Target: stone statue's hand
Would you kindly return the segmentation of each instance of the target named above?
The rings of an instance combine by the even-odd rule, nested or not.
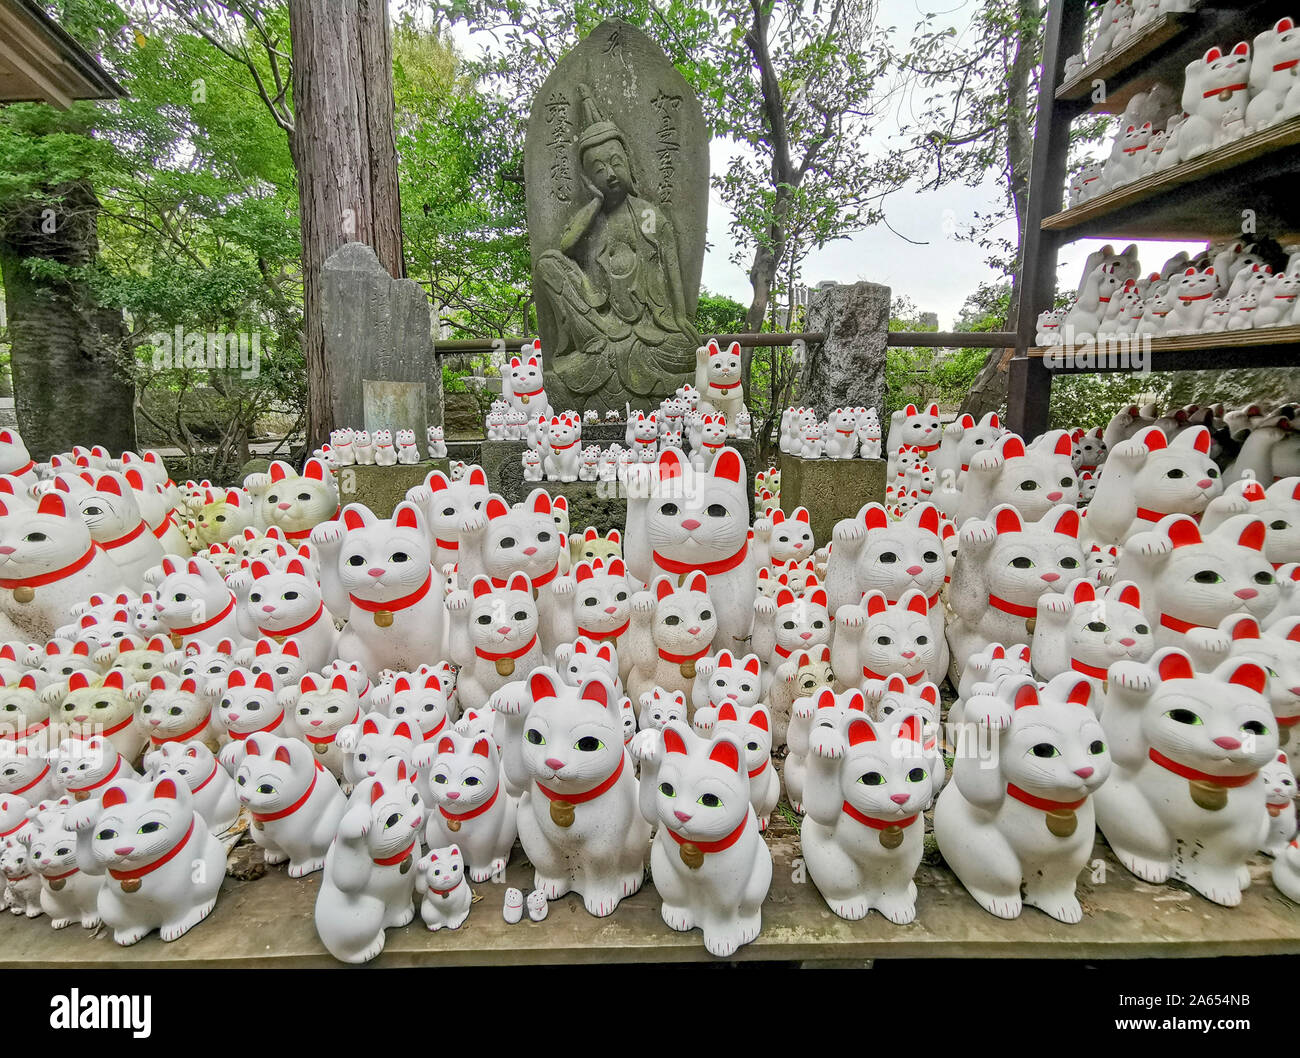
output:
[[[582,180],[585,187],[593,197],[603,203],[604,196],[604,192],[597,187],[590,179],[584,170],[582,174]]]

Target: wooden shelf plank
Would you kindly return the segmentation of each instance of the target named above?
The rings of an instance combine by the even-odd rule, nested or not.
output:
[[[1300,117],[1253,134],[1168,169],[1115,189],[1085,203],[1044,218],[1041,227],[1047,231],[1069,232],[1086,226],[1090,231],[1104,229],[1107,235],[1154,238],[1170,237],[1171,228],[1182,230],[1184,223],[1196,223],[1206,235],[1223,233],[1214,229],[1215,221],[1209,210],[1198,209],[1189,192],[1175,197],[1169,192],[1225,174],[1229,171],[1300,145]],[[1135,217],[1106,226],[1105,220],[1142,203],[1148,203],[1148,207]],[[1286,167],[1270,167],[1270,176],[1279,177],[1300,165],[1300,152],[1292,152]],[[1244,187],[1238,183],[1222,189],[1238,201],[1246,201]],[[1241,219],[1240,210],[1233,216],[1219,221],[1238,231]],[[1172,216],[1171,209],[1190,211],[1185,221]],[[1293,216],[1292,224],[1300,220]]]
[[[1152,339],[1149,344],[1149,369],[1155,371],[1274,367],[1300,367],[1300,326],[1282,327]],[[1131,371],[1132,353],[1129,363],[1118,363],[1113,366],[1052,366],[1048,369],[1055,374]],[[1025,356],[1029,360],[1042,360],[1052,349],[1035,347],[1027,350]]]
[[[1141,34],[1122,47],[1085,66],[1075,77],[1062,83],[1055,91],[1055,98],[1062,101],[1072,101],[1088,98],[1093,91],[1093,84],[1095,80],[1110,81],[1135,68],[1139,62],[1189,28],[1195,22],[1195,12],[1187,13],[1168,13],[1160,16]],[[1105,100],[1091,108],[1094,112],[1121,113],[1133,92],[1108,92]]]

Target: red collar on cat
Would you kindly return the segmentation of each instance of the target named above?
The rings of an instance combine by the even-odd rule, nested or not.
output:
[[[52,881],[65,879],[78,872],[79,868],[73,867],[72,869],[63,873],[55,875],[43,875],[46,881]]]
[[[155,537],[162,539],[172,526],[170,511],[160,522],[157,526],[152,527],[151,531]]]
[[[1204,92],[1202,97],[1207,99],[1225,92],[1234,93],[1237,91],[1244,91],[1247,87],[1247,83],[1238,83],[1218,88],[1214,88]]]
[[[534,780],[536,787],[549,799],[553,801],[562,800],[574,805],[584,803],[592,800],[606,792],[614,786],[622,772],[627,754],[625,750],[620,756],[619,762],[613,773],[605,780],[597,786],[585,792],[573,794],[554,791],[543,785],[540,781]]]
[[[142,878],[161,867],[173,859],[188,842],[193,834],[196,820],[192,817],[190,825],[182,839],[171,849],[158,859],[141,867],[128,870],[120,870],[108,867],[108,873],[114,880],[123,881]]]
[[[988,598],[988,604],[994,608],[1006,613],[1024,618],[1036,618],[1036,606],[1029,606],[1012,602],[990,594]]]
[[[30,820],[23,818],[15,827],[3,832],[0,832],[0,839],[5,839],[17,833],[29,824]]]
[[[521,396],[532,397],[542,393],[544,391],[544,387],[540,387],[537,390],[524,392],[525,391],[513,391],[515,396]]]
[[[283,643],[283,638],[295,635],[305,630],[317,622],[323,612],[324,608],[323,600],[313,615],[305,621],[286,629],[273,630],[259,626],[258,630],[262,634]]]
[[[1161,625],[1175,631],[1185,633],[1195,628],[1208,627],[1194,622],[1185,621],[1174,617],[1172,615],[1161,613],[1160,618]]]
[[[205,715],[201,722],[194,728],[182,734],[160,737],[150,733],[150,741],[156,748],[167,742],[182,742],[191,740],[195,737],[209,725],[210,715]]]
[[[630,625],[630,618],[617,628],[607,632],[599,632],[593,631],[579,627],[579,634],[593,640],[607,640],[614,639],[624,634],[628,629]]]
[[[709,647],[707,646],[697,653],[679,655],[660,649],[657,654],[661,659],[676,664],[681,664],[696,661],[709,652]]]
[[[538,588],[547,584],[557,575],[559,563],[557,561],[550,571],[536,578],[532,578],[532,588]],[[508,581],[494,576],[490,578],[494,587],[503,589],[508,587]]]
[[[770,757],[765,757],[758,767],[748,772],[749,778],[753,779],[755,778],[766,770],[770,763]]]
[[[474,818],[488,811],[496,801],[500,792],[500,783],[490,798],[483,804],[466,812],[460,813],[448,812],[443,806],[439,805],[438,810],[445,819],[461,822]]]
[[[334,742],[336,738],[337,732],[324,736],[314,736],[308,733],[304,735],[307,741],[315,745],[326,744]],[[359,722],[361,718],[361,710],[359,706],[357,712],[350,724],[355,724]]]
[[[713,390],[728,391],[742,385],[740,380],[729,383],[708,382],[708,387]]]
[[[894,820],[881,819],[868,816],[847,801],[842,803],[842,811],[856,821],[862,824],[877,830],[883,830],[895,825],[901,828],[905,828],[913,824],[920,814],[914,814],[910,816]]]
[[[1075,811],[1084,805],[1086,801],[1086,796],[1075,801],[1066,802],[1053,800],[1036,796],[1011,783],[1007,783],[1006,793],[1029,806],[1042,811]]]
[[[536,645],[537,637],[535,633],[524,646],[516,650],[498,653],[490,652],[475,646],[475,654],[482,659],[495,662],[499,660],[508,659],[515,660],[528,652]]]
[[[392,613],[408,608],[421,601],[428,592],[432,584],[433,571],[431,566],[422,585],[408,595],[387,602],[374,602],[362,599],[350,593],[349,598],[353,604],[366,611],[373,613],[384,611]]]
[[[148,527],[146,522],[141,520],[134,528],[122,536],[113,540],[105,542],[101,542],[100,546],[107,550],[112,550],[124,545],[138,538]]]
[[[307,801],[315,787],[318,775],[323,769],[317,760],[314,768],[311,781],[305,792],[294,802],[284,809],[269,813],[250,812],[253,819],[258,822],[274,821],[287,817],[301,808]]]
[[[86,567],[93,560],[100,545],[92,542],[86,553],[69,565],[46,573],[24,578],[0,579],[0,588],[13,589],[24,587],[33,588],[53,583],[66,578]]]
[[[449,541],[438,538],[435,538],[436,545],[439,549],[455,551],[459,549],[459,541]]]
[[[726,558],[710,562],[687,563],[668,558],[657,551],[652,552],[654,562],[664,571],[681,575],[699,570],[707,575],[721,574],[735,568],[743,562],[748,553],[748,538],[735,554]]]
[[[1108,676],[1108,670],[1105,668],[1088,664],[1077,659],[1072,658],[1070,664],[1073,670],[1097,679],[1105,680]]]
[[[192,789],[191,794],[196,794],[210,783],[220,769],[219,763],[215,760],[213,769],[205,779]],[[119,761],[121,759],[119,755]]]
[[[681,836],[668,827],[661,827],[662,832],[666,832],[679,845],[691,844],[701,852],[707,854],[723,851],[733,846],[744,832],[749,819],[748,812],[736,828],[724,838],[713,841],[698,841]]]
[[[1243,775],[1229,776],[1222,776],[1206,773],[1177,762],[1167,757],[1153,747],[1149,749],[1149,759],[1169,771],[1189,780],[1196,780],[1227,788],[1237,788],[1250,784],[1256,777],[1259,772],[1253,771]]]
[[[6,472],[9,476],[18,477],[26,473],[34,468],[35,464],[34,460],[29,460],[25,465],[12,471]]]
[[[235,596],[231,594],[228,603],[214,618],[196,625],[185,627],[174,627],[169,629],[171,634],[186,635],[206,630],[218,624],[231,614],[235,605]]]
[[[1283,70],[1292,68],[1296,66],[1300,59],[1293,59],[1291,60],[1276,64],[1272,67],[1274,72],[1279,72]]]
[[[238,732],[231,730],[227,732],[232,739],[243,741],[252,734],[272,731],[279,726],[284,719],[285,715],[283,708],[276,718],[268,724],[262,727],[256,728],[251,731],[245,732]]]
[[[37,785],[48,773],[50,769],[48,763],[40,774],[30,782],[12,792],[16,795],[22,796],[28,790]]]
[[[118,773],[122,764],[122,755],[119,753],[113,767],[107,775],[97,781],[82,787],[77,787],[67,786],[66,789],[70,792],[76,794],[89,792],[111,781]]]
[[[1166,515],[1164,513],[1141,507],[1136,508],[1136,517],[1147,521],[1156,522],[1160,521]]]
[[[579,439],[575,439],[575,440],[563,445],[550,445],[551,451],[556,451],[567,450],[577,444]]]
[[[435,737],[443,729],[446,724],[447,718],[445,714],[444,715],[437,725],[423,736],[423,741],[427,741]]]
[[[890,678],[889,675],[880,674],[869,669],[864,665],[862,668],[864,678],[882,681],[886,681]],[[903,678],[909,685],[913,685],[921,681],[925,676],[925,670],[923,669],[910,676],[904,676],[900,673],[895,673]]]
[[[372,857],[373,862],[379,866],[392,866],[400,863],[412,854],[416,841],[413,839],[412,843],[400,852],[392,856],[377,858]]]

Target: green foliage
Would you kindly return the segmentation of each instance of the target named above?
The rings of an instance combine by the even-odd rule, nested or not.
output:
[[[1049,429],[1105,426],[1120,407],[1131,404],[1141,404],[1152,401],[1163,405],[1168,399],[1170,380],[1169,375],[1110,372],[1106,373],[1060,375],[1053,380],[1049,418]]]
[[[705,337],[717,335],[739,333],[745,331],[746,317],[746,307],[735,299],[701,288],[695,321],[698,332]]]

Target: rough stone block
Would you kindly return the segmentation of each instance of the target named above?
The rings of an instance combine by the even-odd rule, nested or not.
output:
[[[807,321],[808,331],[826,333],[825,343],[807,351],[798,383],[798,403],[816,408],[823,418],[836,407],[847,406],[883,407],[885,388],[884,376],[891,293],[889,287],[866,282],[820,286],[810,297]]]
[[[878,459],[806,459],[782,453],[780,459],[781,481],[781,508],[788,514],[801,505],[808,509],[816,543],[820,547],[830,542],[836,521],[854,516],[863,505],[871,501],[884,502],[886,478],[886,461]]]
[[[381,518],[388,518],[409,489],[422,483],[427,475],[434,470],[449,471],[449,460],[443,459],[410,464],[398,464],[393,466],[361,465],[342,467],[337,471],[341,505],[357,502],[363,503]]]

